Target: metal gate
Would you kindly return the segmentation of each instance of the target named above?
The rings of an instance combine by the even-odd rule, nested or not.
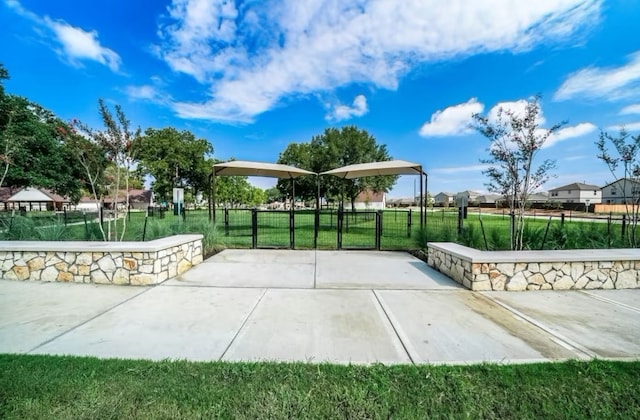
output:
[[[414,216],[419,216],[411,211],[395,211],[369,210],[345,211],[341,209],[285,211],[279,210],[235,209],[224,209],[224,233],[230,246],[253,247],[254,248],[327,249],[409,249]]]

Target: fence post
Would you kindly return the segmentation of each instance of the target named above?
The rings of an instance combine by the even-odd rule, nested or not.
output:
[[[293,207],[290,211],[289,223],[290,233],[290,247],[291,249],[295,249],[295,216],[294,209]]]
[[[409,209],[407,223],[407,237],[410,238],[411,236],[412,218],[412,211],[413,210]]]
[[[224,209],[224,222],[225,236],[229,236],[229,210],[226,206]]]
[[[342,234],[343,222],[344,212],[341,206],[338,208],[337,219],[337,248],[338,250],[342,249]]]
[[[83,216],[85,228],[85,240],[88,241],[89,239],[89,234],[87,220],[86,213],[87,212],[83,211]]]
[[[258,228],[257,223],[257,211],[255,208],[251,210],[252,220],[252,248],[255,249],[257,248],[257,234]]]
[[[383,218],[382,210],[378,210],[375,214],[376,227],[376,231],[375,246],[377,250],[380,250],[381,248],[382,224],[382,216]]]
[[[146,233],[148,217],[148,214],[146,215],[145,216],[143,228],[142,241],[144,242],[146,237]]]
[[[64,224],[66,228],[67,225],[67,213],[66,208],[67,207],[63,208],[64,220]]]
[[[320,221],[320,209],[316,208],[315,214],[314,229],[314,248],[317,248],[318,242],[319,229]]]
[[[561,227],[564,226],[565,218],[565,214],[564,212],[560,214],[561,218]]]
[[[462,207],[458,207],[458,219],[457,230],[458,234],[461,234],[463,227],[463,209]]]
[[[626,228],[626,214],[623,214],[622,217],[622,224],[621,235],[621,239],[624,239]]]

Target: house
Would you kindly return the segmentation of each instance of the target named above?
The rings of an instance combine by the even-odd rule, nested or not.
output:
[[[356,210],[383,210],[386,206],[386,194],[383,192],[376,192],[369,190],[362,191],[356,198],[354,204]],[[345,202],[344,209],[351,209],[351,202]]]
[[[71,202],[69,198],[60,196],[52,191],[45,189],[41,189],[28,187],[19,190],[4,200],[4,210],[21,209],[25,211],[62,211],[70,206]]]
[[[503,196],[498,194],[485,194],[487,195],[483,195],[477,196],[477,202],[480,204],[494,204],[499,203],[503,200]]]
[[[573,183],[549,190],[549,197],[547,201],[565,203],[579,203],[590,204],[601,203],[603,194],[601,188],[595,185],[580,183]]]
[[[434,205],[437,206],[442,206],[446,207],[450,206],[453,202],[455,195],[455,194],[448,192],[441,192],[434,196]]]
[[[476,191],[467,190],[458,193],[455,195],[455,199],[458,206],[467,206],[479,203],[478,202],[478,197],[482,194]]]
[[[640,198],[640,182],[627,178],[623,178],[606,185],[601,190],[602,197],[600,202],[607,204],[620,204],[637,202]]]

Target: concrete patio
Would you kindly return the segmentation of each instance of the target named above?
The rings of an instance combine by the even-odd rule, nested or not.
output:
[[[470,292],[405,252],[225,250],[180,276],[155,287],[111,286],[0,280],[0,353],[65,354],[128,358],[208,360],[262,360],[352,363],[438,363],[517,362],[592,358],[637,359],[640,355],[640,290],[505,292]]]

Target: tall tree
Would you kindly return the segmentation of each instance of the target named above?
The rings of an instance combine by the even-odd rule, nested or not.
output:
[[[113,179],[108,179],[103,175],[104,185],[109,193],[113,207],[114,220],[113,225],[113,234],[115,239],[122,241],[126,232],[127,222],[127,217],[120,218],[120,210],[118,205],[120,201],[120,192],[123,187],[125,191],[125,207],[129,209],[129,180],[132,167],[135,161],[133,151],[132,144],[140,138],[140,128],[132,130],[130,122],[119,105],[115,105],[115,116],[101,98],[99,99],[98,110],[104,126],[104,130],[96,130],[78,121],[74,121],[74,125],[89,141],[93,146],[94,150],[101,151],[109,162],[115,166]],[[111,239],[111,224],[109,224],[109,234],[105,236],[106,241]]]
[[[563,126],[564,122],[555,125],[548,129],[542,129],[539,125],[541,111],[540,106],[540,97],[537,96],[528,101],[523,114],[507,109],[500,109],[495,120],[488,116],[474,115],[475,129],[490,141],[488,150],[489,158],[480,161],[490,166],[483,173],[490,179],[486,185],[489,191],[497,193],[505,197],[509,205],[510,212],[514,215],[510,238],[511,250],[523,250],[524,214],[529,198],[532,193],[548,181],[555,166],[555,160],[545,160],[539,166],[535,167],[535,158],[546,141]]]
[[[605,163],[616,181],[621,180],[622,188],[622,197],[625,207],[625,211],[629,224],[629,228],[625,231],[626,239],[631,247],[638,247],[638,219],[640,216],[640,196],[637,192],[640,185],[640,135],[632,136],[623,128],[616,137],[606,132],[602,131],[596,144],[599,154],[596,156]],[[632,191],[637,193],[628,195],[629,185]],[[609,142],[613,147],[613,155],[609,148]]]
[[[331,128],[325,129],[324,133],[313,137],[309,143],[292,143],[280,154],[278,162],[292,165],[318,173],[347,165],[392,160],[385,145],[377,143],[375,138],[365,130],[361,130],[354,126],[346,126],[341,129]],[[398,176],[389,176],[369,177],[344,180],[329,176],[321,176],[320,181],[320,196],[344,196],[349,199],[354,209],[355,199],[359,193],[368,189],[378,192],[387,192],[397,181]],[[305,199],[311,199],[316,197],[318,186],[314,177],[304,177],[296,180],[296,195],[301,196]],[[291,181],[281,179],[278,183],[278,188],[286,195],[291,191]]]
[[[208,188],[208,177],[211,171],[211,167],[207,165],[207,156],[213,153],[213,146],[205,139],[198,139],[189,131],[179,131],[174,128],[169,127],[161,129],[148,128],[143,135],[132,144],[136,154],[140,161],[141,170],[154,178],[153,185],[154,192],[159,198],[167,200],[171,197],[172,189],[177,186],[187,186],[192,188],[194,197],[199,192],[206,192]]]

